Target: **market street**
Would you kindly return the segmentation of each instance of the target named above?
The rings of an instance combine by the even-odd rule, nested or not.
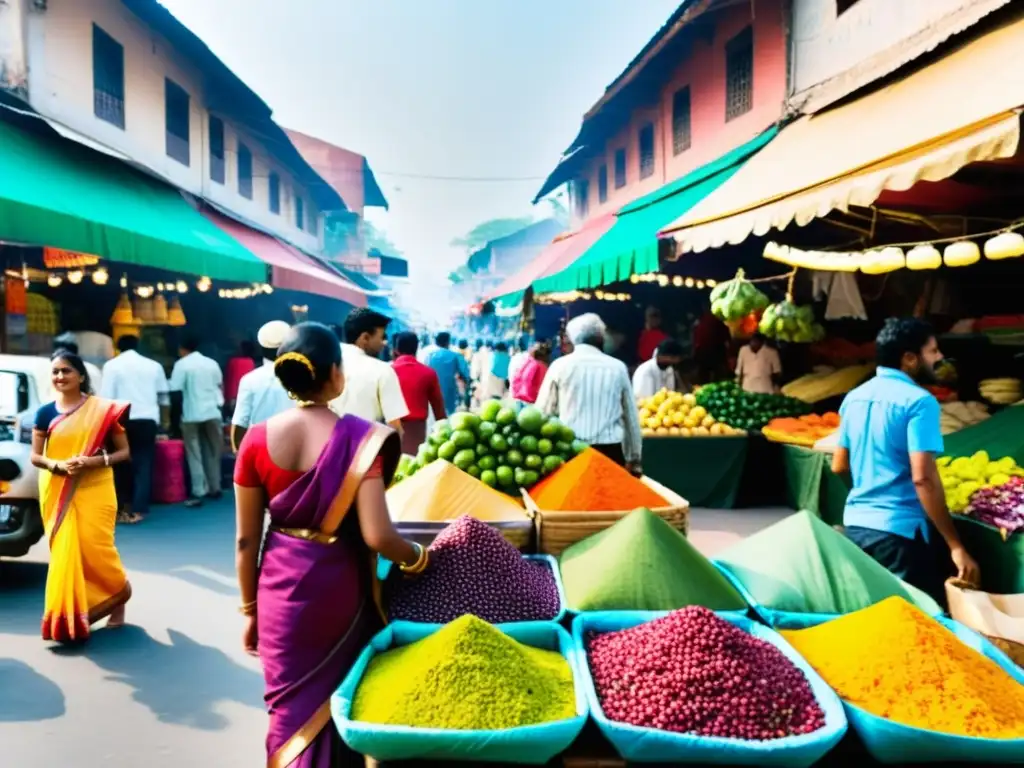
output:
[[[237,593],[233,573],[233,507],[227,500],[198,510],[158,506],[145,525],[118,527],[118,544],[135,592],[128,608],[128,626],[115,632],[97,630],[86,649],[68,650],[42,642],[38,633],[48,553],[42,543],[27,558],[0,562],[0,739],[3,763],[29,768],[59,765],[102,765],[111,767],[179,768],[183,765],[250,768],[264,761],[262,679],[257,663],[241,651]],[[691,521],[693,541],[708,554],[777,520],[785,513],[779,510],[694,511]]]

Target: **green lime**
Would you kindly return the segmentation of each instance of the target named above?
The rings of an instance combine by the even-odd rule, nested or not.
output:
[[[534,406],[527,406],[520,411],[515,421],[523,431],[530,434],[536,434],[540,432],[546,420],[543,412]]]
[[[564,463],[562,458],[560,456],[550,455],[551,456],[544,457],[542,467],[543,473],[548,474],[558,469]]]
[[[457,445],[452,441],[450,440],[441,445],[436,452],[436,457],[450,462],[458,451],[459,449]]]
[[[522,453],[519,450],[513,449],[506,454],[506,459],[509,466],[515,467],[519,467],[523,464],[524,458]]]
[[[500,426],[506,426],[514,424],[516,421],[516,412],[511,408],[506,406],[500,408],[495,418],[496,423]]]
[[[513,485],[514,481],[514,474],[512,468],[505,466],[500,466],[496,471],[496,477],[499,484],[506,487]]]
[[[435,461],[439,457],[438,450],[434,446],[424,445],[422,449],[423,457],[427,463]]]
[[[549,419],[541,428],[540,433],[541,437],[556,440],[558,439],[562,426],[557,419]]]
[[[477,439],[473,432],[469,430],[457,430],[452,434],[451,441],[460,449],[472,448],[476,444]]]
[[[478,465],[470,465],[466,471],[470,475],[475,478],[479,478],[483,472]]]
[[[541,439],[537,445],[537,452],[542,455],[547,455],[551,454],[553,449],[553,445],[551,441],[547,439]]]
[[[457,467],[465,471],[474,464],[476,459],[475,452],[471,449],[462,449],[455,456],[452,463]]]
[[[528,488],[530,488],[538,482],[541,474],[534,470],[526,470],[523,475],[523,480],[520,484]]]
[[[516,485],[521,486],[525,486],[527,478],[530,473],[526,470],[522,468],[516,468],[514,471],[514,480]]]
[[[503,453],[508,450],[508,443],[505,437],[498,435],[493,435],[490,439],[490,448],[497,453]]]
[[[525,456],[524,465],[527,469],[539,469],[543,463],[541,456],[534,454],[529,454]]]
[[[482,456],[491,455],[493,452],[489,446],[489,443],[483,442],[479,442],[475,447],[478,456]]]
[[[519,442],[519,448],[525,453],[535,453],[537,450],[538,442],[537,438],[531,435],[525,435]]]
[[[482,469],[479,479],[486,485],[492,487],[496,486],[498,481],[496,472],[490,469]]]
[[[584,442],[580,440],[574,440],[571,445],[573,453],[577,455],[581,453],[587,449],[588,445]]]
[[[480,438],[486,440],[496,433],[497,429],[497,425],[492,422],[486,421],[482,421],[476,430]]]
[[[481,405],[479,414],[482,421],[486,423],[495,423],[498,414],[502,407],[500,401],[494,400],[489,400]]]
[[[576,437],[574,430],[565,425],[561,425],[560,430],[559,441],[571,444],[575,441]]]
[[[485,456],[480,456],[477,463],[481,470],[493,470],[498,466],[496,458],[490,455],[483,455]]]
[[[555,443],[554,450],[558,455],[564,458],[572,456],[572,447],[571,442],[566,442],[560,441]]]
[[[521,439],[520,435],[514,433],[509,435],[506,439],[508,444],[510,448],[519,448],[520,446]]]
[[[460,412],[451,416],[449,419],[452,429],[456,431],[464,430],[473,431],[477,428],[480,422],[480,418],[476,415],[468,412]]]

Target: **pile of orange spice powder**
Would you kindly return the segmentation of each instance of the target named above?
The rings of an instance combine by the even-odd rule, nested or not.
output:
[[[945,734],[996,739],[1024,738],[1024,687],[996,663],[961,642],[952,632],[900,597],[891,597],[874,605],[808,629],[781,632],[786,639],[845,701],[892,722]]]
[[[540,510],[592,512],[633,510],[640,507],[659,508],[670,506],[669,502],[613,461],[595,449],[589,448],[571,460],[531,489],[530,496]]]

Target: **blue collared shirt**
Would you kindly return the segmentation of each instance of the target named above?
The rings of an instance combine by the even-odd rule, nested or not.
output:
[[[447,413],[452,415],[456,412],[459,401],[459,391],[457,381],[457,376],[468,382],[471,377],[464,356],[448,348],[441,348],[435,347],[427,359],[427,364],[437,373]]]
[[[847,499],[843,525],[864,527],[913,538],[919,533],[926,537],[928,518],[919,501],[911,474],[910,454],[918,452],[942,453],[943,441],[940,429],[940,407],[936,398],[901,371],[879,366],[875,377],[850,392],[840,408],[841,424],[838,444],[849,451],[853,487]]]

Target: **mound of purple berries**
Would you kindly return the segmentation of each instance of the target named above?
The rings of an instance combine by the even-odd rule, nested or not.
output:
[[[562,608],[554,575],[546,565],[525,560],[517,549],[507,542],[499,531],[472,517],[462,516],[455,520],[438,535],[430,547],[430,565],[418,578],[401,581],[393,595],[389,609],[389,618],[428,623],[448,623],[465,614],[472,614],[492,624],[553,619]]]
[[[751,635],[703,607],[691,606],[650,622],[628,629],[603,634],[591,633],[586,640],[590,668],[604,714],[613,721],[674,732],[757,741],[764,741],[814,732],[824,726],[825,717],[804,674],[774,646]]]

